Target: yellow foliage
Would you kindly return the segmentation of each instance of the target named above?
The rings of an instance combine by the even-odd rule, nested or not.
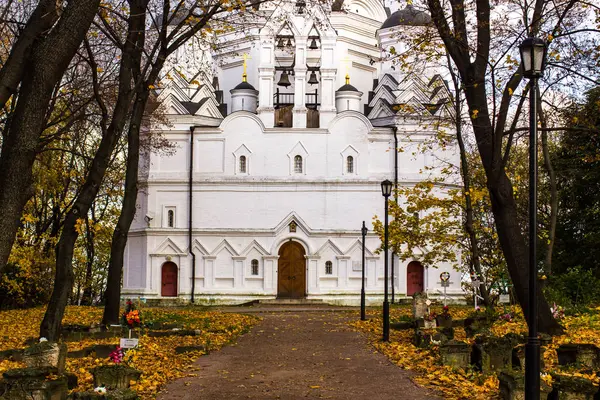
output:
[[[356,330],[367,333],[371,344],[393,362],[402,368],[414,371],[416,375],[413,379],[416,384],[443,392],[443,397],[447,399],[476,400],[492,399],[498,396],[498,380],[496,375],[486,375],[476,372],[442,366],[440,361],[438,348],[423,349],[415,347],[411,342],[413,331],[409,330],[399,331],[391,330],[389,343],[381,342],[382,322],[380,311],[371,312],[367,321],[356,321],[349,324]],[[597,374],[559,366],[555,349],[565,343],[589,343],[600,346],[600,308],[594,309],[595,313],[576,316],[568,316],[561,322],[566,329],[566,334],[553,338],[553,343],[545,347],[544,358],[545,369],[541,379],[549,381],[551,372],[588,378],[596,385],[600,387],[600,378]],[[527,327],[521,311],[516,307],[511,307],[511,313],[515,316],[512,322],[500,320],[492,326],[491,332],[496,336],[502,336],[508,333],[527,334]],[[391,308],[391,321],[411,315],[411,307]],[[454,319],[464,319],[471,311],[470,307],[451,307],[451,312]],[[472,343],[474,339],[466,338],[464,328],[455,328],[455,339]],[[438,312],[442,309],[433,309]]]
[[[142,312],[146,321],[182,321],[183,328],[200,330],[201,334],[197,336],[173,336],[156,338],[141,334],[138,349],[127,351],[125,359],[128,364],[142,372],[141,378],[136,382],[132,382],[132,388],[137,391],[142,399],[153,399],[158,391],[169,381],[189,375],[193,368],[193,362],[206,352],[196,351],[176,355],[175,348],[179,346],[187,346],[202,345],[209,351],[219,350],[223,346],[232,342],[257,322],[258,318],[246,315],[212,312],[190,309],[144,308]],[[0,350],[24,348],[26,339],[38,336],[39,321],[43,318],[44,308],[36,309],[0,311]],[[90,370],[96,366],[112,364],[109,359],[97,359],[91,356],[78,359],[67,359],[66,370],[77,375],[79,382],[78,391],[93,390],[93,377]],[[86,325],[98,324],[102,316],[102,308],[94,307],[80,307],[72,306],[67,308],[63,325],[73,324]],[[98,344],[119,344],[119,338],[89,339],[67,343],[69,352]],[[0,374],[9,369],[24,367],[22,363],[9,361],[0,361]]]

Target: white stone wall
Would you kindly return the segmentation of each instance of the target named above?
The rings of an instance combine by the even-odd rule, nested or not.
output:
[[[302,244],[306,252],[306,290],[308,298],[319,298],[340,303],[357,303],[361,281],[361,256],[360,229],[363,219],[371,230],[366,243],[366,288],[371,301],[378,302],[383,291],[383,259],[376,251],[381,242],[372,232],[372,217],[384,214],[380,183],[385,178],[393,179],[394,155],[392,130],[375,128],[360,113],[346,112],[339,114],[328,129],[265,129],[254,114],[239,112],[228,117],[219,128],[196,128],[194,134],[193,247],[196,258],[195,296],[199,301],[238,302],[277,295],[277,258],[281,244],[291,239]],[[161,298],[161,265],[170,260],[179,267],[178,295],[189,299],[191,291],[191,258],[188,248],[188,176],[190,133],[183,122],[163,133],[176,147],[171,155],[151,153],[147,181],[139,198],[140,203],[128,245],[123,295]],[[395,261],[395,287],[396,296],[401,298],[406,291],[406,262]],[[435,294],[441,270],[450,270],[448,265],[425,269],[424,280],[426,289]],[[422,155],[404,164],[401,184],[412,184]],[[294,155],[302,155],[304,163],[302,173],[294,173]],[[239,154],[247,156],[247,173],[239,174]],[[451,270],[455,284],[449,292],[460,294],[460,276]],[[354,156],[354,173],[347,173],[345,160],[348,155]],[[251,275],[251,262],[254,258],[259,261],[259,275]],[[174,211],[173,227],[168,226],[168,210]],[[332,275],[325,274],[326,261],[332,261]],[[298,225],[295,233],[290,232],[289,223],[293,220]]]

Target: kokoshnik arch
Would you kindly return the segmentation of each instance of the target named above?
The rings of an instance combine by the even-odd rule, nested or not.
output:
[[[452,117],[451,94],[435,66],[424,65],[423,71],[405,74],[395,69],[392,62],[380,59],[384,48],[402,49],[404,39],[431,22],[428,15],[409,6],[392,13],[378,1],[335,1],[331,9],[309,9],[299,15],[295,2],[266,7],[264,24],[243,37],[232,34],[215,50],[183,46],[167,63],[180,73],[167,73],[155,92],[169,122],[152,128],[172,144],[172,152],[142,153],[137,215],[128,238],[122,295],[129,297],[231,304],[266,298],[313,298],[340,304],[358,304],[360,298],[362,254],[361,233],[362,220],[367,221],[366,254],[366,301],[380,303],[384,276],[382,255],[375,253],[381,242],[370,226],[373,216],[383,214],[379,182],[385,179],[396,180],[398,185],[411,185],[439,172],[446,161],[457,163],[458,152],[452,146],[423,152],[395,152],[395,147],[415,146],[436,134],[431,123]],[[440,271],[450,271],[452,284],[448,295],[462,296],[459,273],[443,264],[431,269],[420,264],[416,253],[413,262],[394,261],[394,287],[397,299],[420,291],[437,292]],[[214,65],[210,72],[203,66]]]

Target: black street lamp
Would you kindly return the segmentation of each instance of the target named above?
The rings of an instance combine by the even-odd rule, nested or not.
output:
[[[540,341],[538,335],[538,325],[537,316],[538,312],[537,285],[537,114],[538,78],[544,73],[547,45],[542,39],[530,37],[524,40],[519,47],[522,62],[523,76],[530,80],[530,110],[529,169],[529,300],[529,307],[528,324],[529,330],[525,358],[525,400],[540,400]]]
[[[389,341],[389,313],[388,290],[388,245],[389,241],[388,236],[388,200],[393,188],[393,183],[387,179],[381,183],[382,194],[385,199],[384,235],[384,291],[383,314],[383,341]]]
[[[366,313],[365,309],[366,305],[365,292],[365,238],[368,231],[365,224],[365,221],[363,221],[361,230],[362,236],[362,275],[361,298],[361,320],[366,320]]]

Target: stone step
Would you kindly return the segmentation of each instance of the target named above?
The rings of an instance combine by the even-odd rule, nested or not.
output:
[[[264,300],[259,300],[258,305],[287,305],[292,306],[296,305],[300,306],[305,305],[328,305],[321,299],[262,299]]]

